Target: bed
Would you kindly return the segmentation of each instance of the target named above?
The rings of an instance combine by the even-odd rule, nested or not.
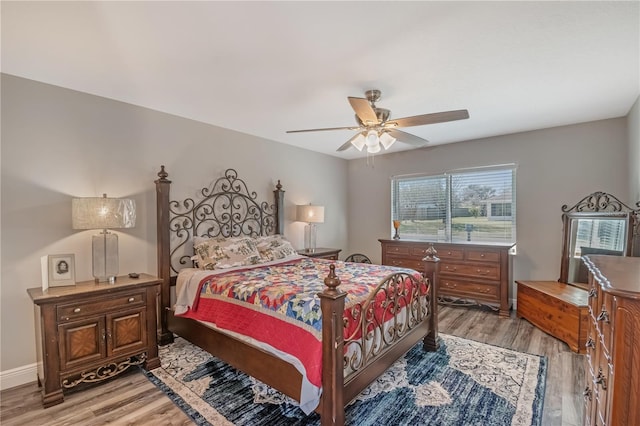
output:
[[[437,285],[439,262],[434,250],[424,258],[424,270],[419,273],[404,269],[361,264],[359,271],[364,276],[385,273],[371,286],[369,295],[355,299],[341,289],[341,280],[356,275],[344,272],[357,267],[344,262],[295,257],[274,261],[275,265],[257,265],[256,268],[292,268],[301,266],[326,271],[326,277],[317,279],[325,284],[318,293],[321,316],[318,321],[321,396],[318,405],[310,407],[320,414],[322,425],[344,425],[344,409],[347,404],[407,351],[422,339],[424,350],[431,351],[438,349],[437,309],[435,291]],[[193,241],[195,237],[216,238],[268,238],[282,234],[284,227],[284,191],[279,180],[275,187],[273,203],[258,200],[257,194],[250,191],[234,169],[230,169],[199,192],[196,199],[188,198],[178,201],[170,201],[171,180],[162,165],[156,183],[157,212],[158,274],[162,279],[159,341],[161,345],[172,342],[175,333],[229,364],[299,402],[307,379],[299,366],[231,332],[214,327],[204,321],[174,313],[175,287],[181,270],[183,275],[193,270]],[[345,282],[343,289],[353,287]],[[205,280],[198,278],[201,286]]]

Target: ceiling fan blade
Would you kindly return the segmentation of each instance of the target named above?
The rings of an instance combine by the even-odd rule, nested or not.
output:
[[[430,142],[425,139],[419,137],[405,132],[397,129],[387,129],[386,132],[388,133],[399,141],[413,146],[420,147],[424,146]]]
[[[445,122],[465,119],[469,118],[469,112],[465,109],[462,110],[456,110],[413,116],[389,120],[383,125],[386,127],[407,127],[425,125]]]
[[[322,128],[311,129],[295,130],[289,130],[285,132],[287,133],[296,133],[307,132],[324,131],[345,130],[356,130],[360,128],[357,126],[350,126],[348,127],[344,127]]]
[[[377,116],[375,112],[369,103],[368,99],[353,97],[348,97],[348,100],[355,112],[359,119],[366,125],[374,125],[379,122]]]
[[[353,146],[352,142],[358,137],[360,136],[360,133],[357,133],[345,143],[336,150],[337,152],[343,151]]]

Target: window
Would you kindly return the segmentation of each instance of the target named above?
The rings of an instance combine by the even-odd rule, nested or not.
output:
[[[392,218],[401,222],[399,233],[403,239],[421,239],[445,242],[456,242],[467,241],[481,243],[515,243],[516,216],[515,207],[515,166],[510,165],[451,172],[433,176],[422,175],[398,176],[392,178]]]

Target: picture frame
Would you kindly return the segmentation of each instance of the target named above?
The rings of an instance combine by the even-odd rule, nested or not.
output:
[[[68,286],[75,285],[75,254],[57,254],[48,256],[48,287]]]

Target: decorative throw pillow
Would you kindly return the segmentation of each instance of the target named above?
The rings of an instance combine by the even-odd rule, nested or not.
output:
[[[198,237],[194,239],[194,250],[195,254],[193,258],[196,262],[199,268],[208,270],[229,268],[237,266],[243,266],[260,263],[262,260],[256,246],[254,239],[247,237],[235,237],[226,239],[222,238],[204,238]]]
[[[282,235],[277,234],[263,237],[258,237],[257,244],[259,254],[263,261],[267,261],[283,259],[293,255],[297,255],[296,251],[288,240]]]
[[[216,269],[220,269],[257,264],[262,261],[254,239],[249,237],[232,240],[228,240],[226,244],[222,246],[222,250],[225,255],[225,258],[219,260],[215,267]]]

